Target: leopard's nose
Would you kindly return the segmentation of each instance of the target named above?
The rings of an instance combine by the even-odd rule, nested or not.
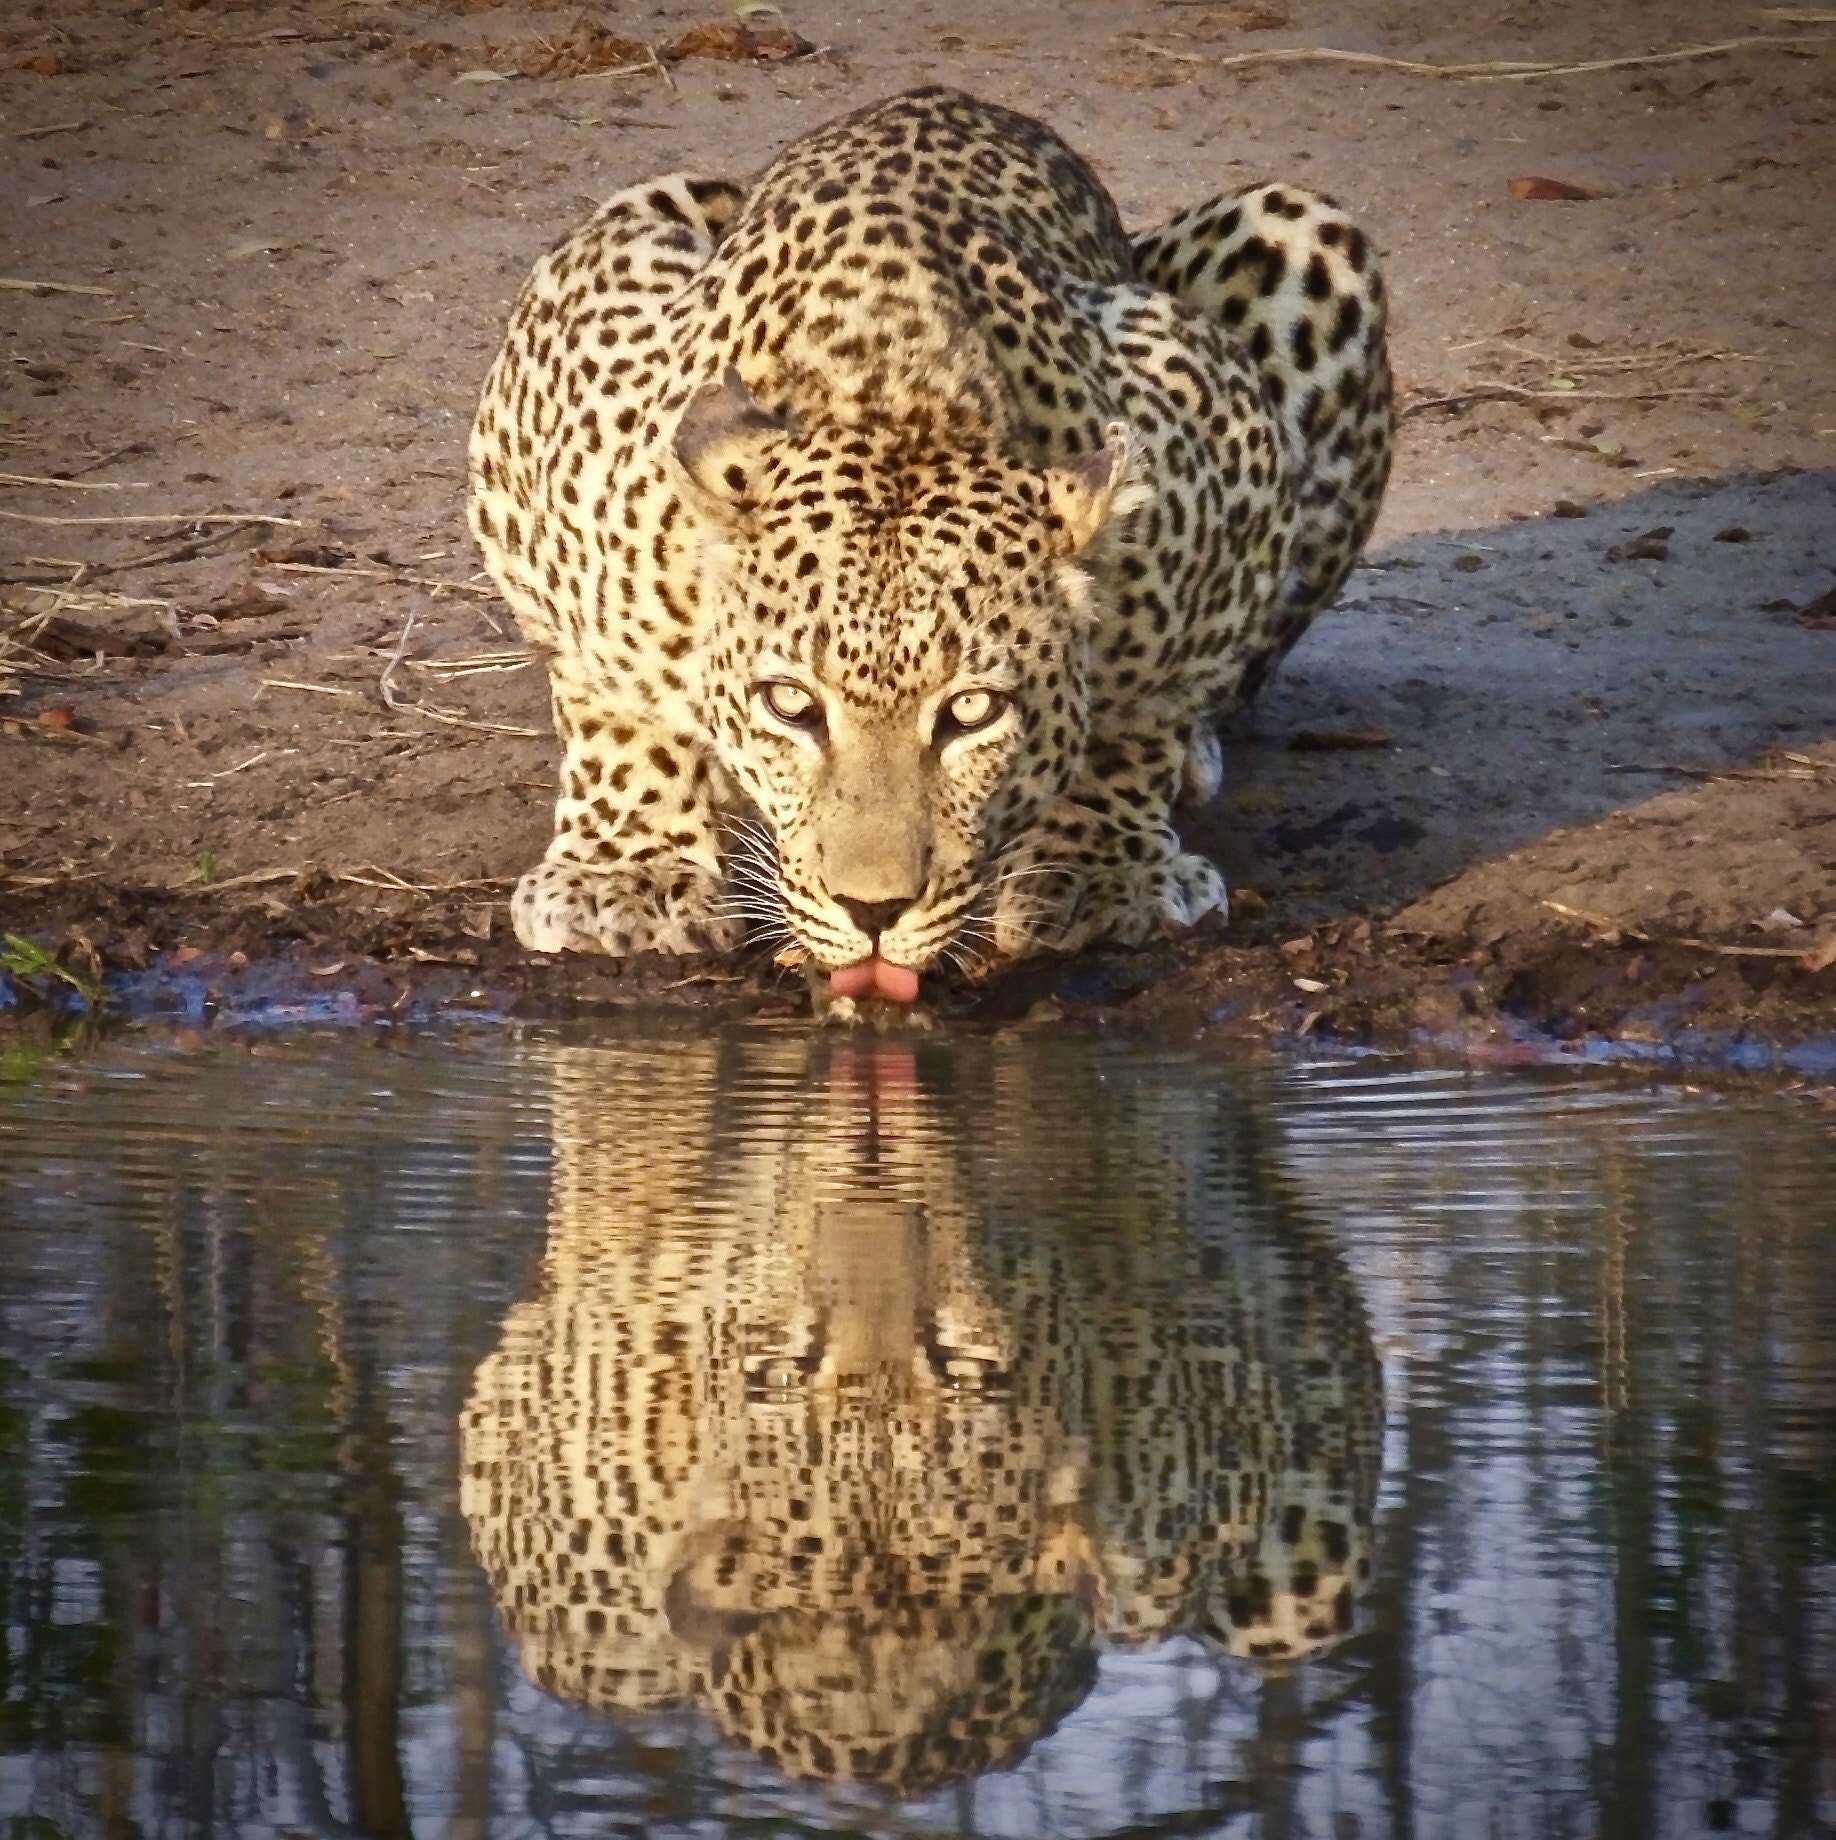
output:
[[[877,901],[862,901],[843,896],[837,898],[839,904],[861,930],[871,938],[876,940],[896,923],[898,919],[913,903],[905,898]]]

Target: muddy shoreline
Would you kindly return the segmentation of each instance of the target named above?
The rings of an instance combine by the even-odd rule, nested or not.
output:
[[[1280,941],[1235,938],[1222,926],[1150,950],[1031,960],[979,984],[933,979],[915,1015],[884,1007],[867,1025],[890,1028],[1084,1026],[1149,1030],[1229,1051],[1417,1051],[1496,1064],[1610,1064],[1698,1073],[1761,1073],[1836,1087],[1836,977],[1802,953],[1713,950],[1708,942],[1650,941],[1559,918],[1536,932],[1436,936],[1398,922],[1347,917]],[[325,879],[180,901],[117,890],[74,904],[54,957],[71,975],[15,976],[0,1007],[0,1043],[51,1044],[87,1036],[85,998],[102,991],[106,1028],[441,1027],[575,1021],[615,1024],[661,1014],[715,1024],[743,1019],[806,1023],[822,1009],[808,982],[753,951],[722,960],[539,958],[506,941],[469,938],[465,906],[425,896],[409,916],[384,921],[339,901],[337,885]]]

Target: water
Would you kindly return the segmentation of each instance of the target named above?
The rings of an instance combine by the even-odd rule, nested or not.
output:
[[[0,1082],[0,1836],[533,1835],[1446,1836],[1828,1834],[1836,1827],[1836,1141],[1827,1112],[1793,1099],[1634,1089],[1595,1078],[1218,1066],[1164,1049],[1042,1034],[908,1046],[754,1027],[713,1038],[123,1047]]]

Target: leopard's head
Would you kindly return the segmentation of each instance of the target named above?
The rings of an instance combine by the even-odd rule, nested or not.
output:
[[[674,442],[686,494],[706,530],[701,591],[714,616],[702,690],[720,763],[759,818],[729,866],[737,898],[758,922],[783,929],[823,969],[875,966],[888,996],[940,957],[1024,949],[992,932],[998,854],[1066,787],[1084,755],[1088,647],[1096,594],[1089,554],[1105,528],[1135,504],[1127,430],[1112,423],[1104,444],[1073,467],[1041,469],[1012,458],[998,438],[960,425],[945,439],[915,427],[802,425],[763,408],[732,369],[689,401]]]

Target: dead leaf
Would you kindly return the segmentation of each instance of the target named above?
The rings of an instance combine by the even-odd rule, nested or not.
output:
[[[1799,610],[1796,615],[1797,623],[1813,629],[1836,629],[1836,587],[1832,587]]]
[[[324,543],[307,541],[258,548],[254,553],[255,561],[272,564],[295,564],[315,568],[336,568],[353,561],[353,552],[349,549],[334,547]]]
[[[1624,544],[1611,547],[1606,553],[1606,559],[1610,562],[1634,560],[1663,561],[1669,558],[1668,539],[1673,533],[1673,527],[1653,527]]]
[[[1814,974],[1836,966],[1836,931],[1811,948],[1797,962],[1802,970]]]
[[[234,262],[242,262],[264,254],[275,254],[285,252],[298,247],[297,239],[277,238],[253,239],[237,244],[228,251],[227,260]]]
[[[1323,992],[1328,988],[1327,984],[1320,980],[1308,977],[1296,977],[1291,980],[1295,988],[1310,994],[1317,994]]]
[[[40,624],[33,621],[29,643],[43,655],[61,662],[86,661],[99,655],[113,657],[157,656],[169,649],[166,638],[144,631],[128,633],[106,631],[62,616],[54,616]]]
[[[1522,176],[1511,178],[1506,184],[1510,196],[1518,199],[1548,201],[1587,201],[1597,199],[1603,195],[1597,190],[1559,179],[1543,176]]]
[[[201,609],[218,622],[265,616],[289,610],[289,603],[285,598],[270,594],[254,584],[248,584],[225,595]]]
[[[662,51],[664,58],[674,61],[691,58],[703,58],[734,62],[780,62],[812,54],[817,47],[784,24],[716,23],[693,26]]]
[[[567,33],[539,37],[491,54],[494,60],[526,78],[537,80],[588,75],[598,72],[647,66],[652,60],[651,48],[645,41],[616,33],[584,20]],[[498,72],[466,72],[459,81],[487,81]]]
[[[11,61],[12,70],[50,76],[73,74],[75,68],[58,52],[49,49],[19,54]]]
[[[59,705],[42,710],[38,717],[39,722],[44,726],[66,732],[74,727],[77,713],[72,705]]]
[[[1383,749],[1393,745],[1392,738],[1382,731],[1349,729],[1328,731],[1299,731],[1288,742],[1289,751],[1306,752],[1355,751]]]

